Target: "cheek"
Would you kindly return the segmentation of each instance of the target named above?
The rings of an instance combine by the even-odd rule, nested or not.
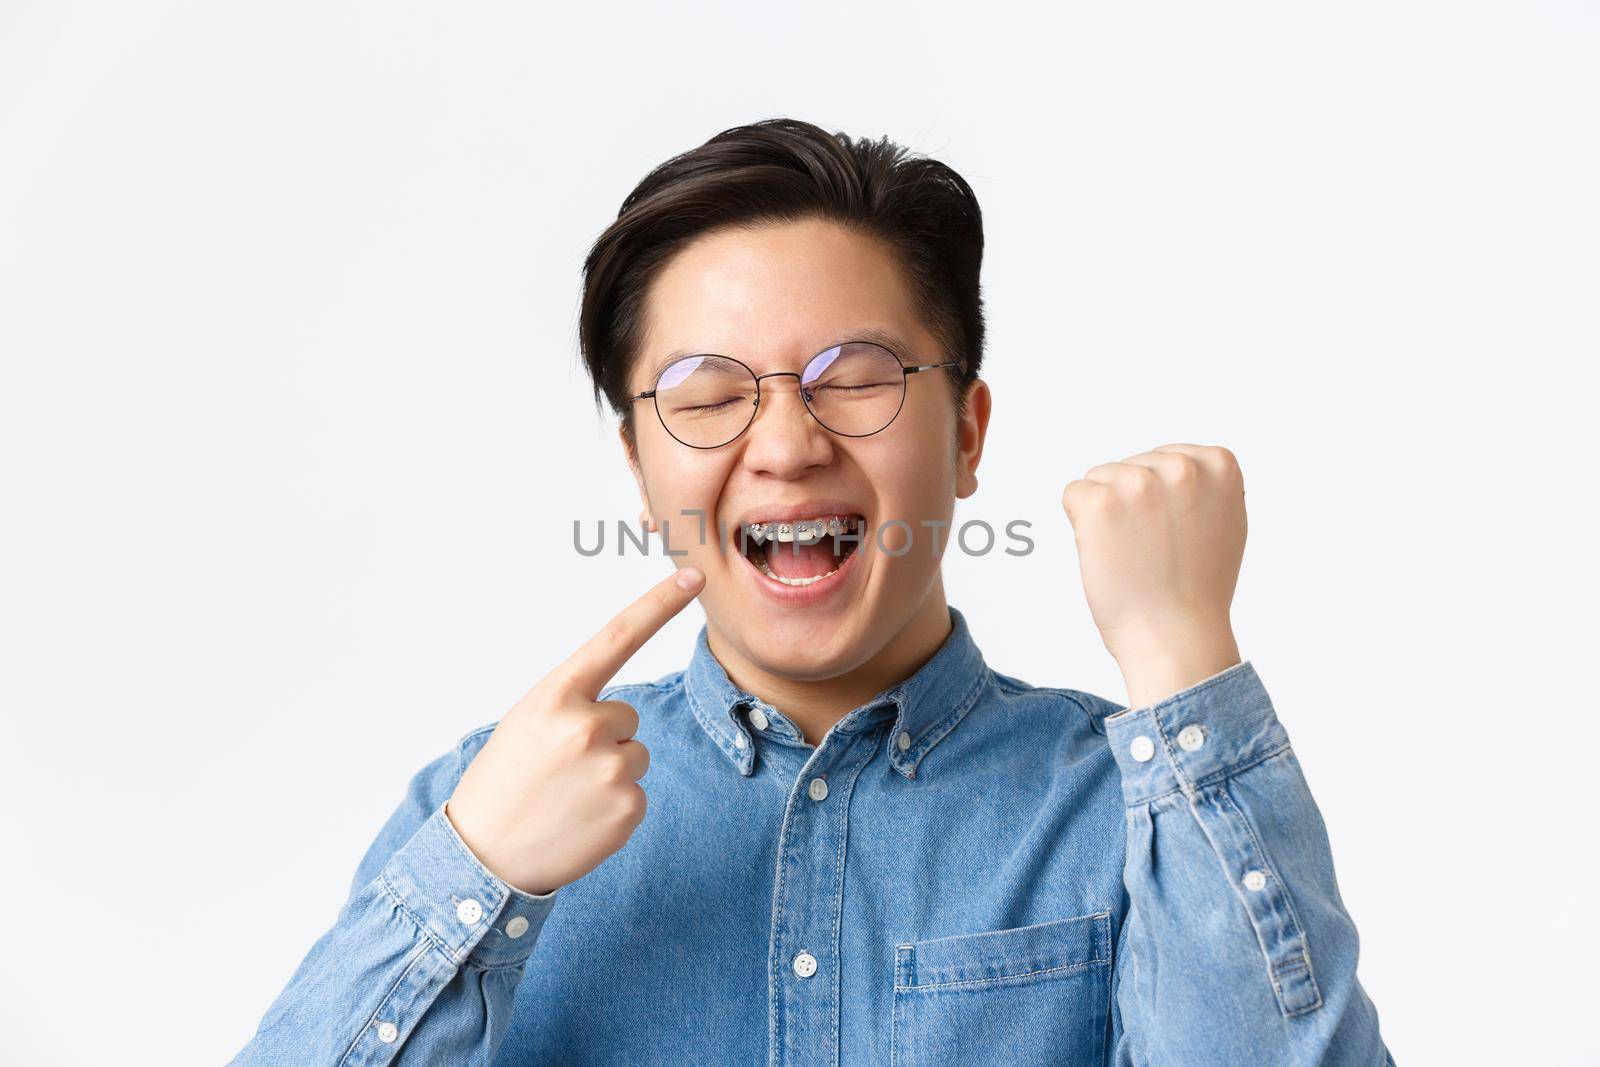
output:
[[[954,472],[949,438],[941,435],[941,427],[917,425],[902,436],[860,456],[860,465],[880,499],[893,513],[908,512],[920,517],[937,517],[948,504],[944,498],[952,497]]]
[[[668,461],[657,458],[652,462],[647,459],[642,466],[655,518],[672,524],[674,551],[683,546],[693,550],[703,523],[707,542],[715,542],[718,503],[725,480],[720,467],[683,461],[679,459]]]
[[[922,522],[948,523],[952,518],[954,497],[951,487],[951,467],[947,458],[928,449],[902,447],[873,460],[870,464],[864,459],[862,467],[876,497],[879,511],[876,521],[883,548],[887,554],[880,562],[897,568],[913,566],[923,567],[937,565],[936,539],[941,547],[948,539],[948,527],[928,528]]]

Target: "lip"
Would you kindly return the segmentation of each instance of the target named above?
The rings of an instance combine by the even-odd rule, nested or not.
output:
[[[843,562],[840,567],[828,576],[804,586],[787,586],[767,578],[744,553],[734,550],[741,564],[735,569],[745,574],[755,583],[760,593],[779,605],[787,607],[809,606],[842,595],[857,570],[857,561],[866,551],[868,533],[864,530],[862,540]],[[811,517],[828,514],[825,510],[818,512],[798,512],[788,518]],[[774,515],[774,521],[785,521]]]

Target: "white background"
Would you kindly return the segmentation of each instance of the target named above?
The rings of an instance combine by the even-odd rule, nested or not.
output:
[[[575,351],[579,269],[588,246],[648,167],[731,126],[779,114],[905,143],[954,165],[977,189],[987,220],[988,377],[997,397],[980,490],[957,517],[1033,521],[1034,555],[947,556],[947,587],[996,669],[1126,699],[1085,607],[1060,489],[1091,466],[1172,441],[1227,444],[1245,469],[1251,530],[1234,615],[1240,646],[1269,687],[1328,821],[1344,899],[1362,934],[1361,976],[1401,1064],[1596,1063],[1594,858],[1596,453],[1593,426],[1600,232],[1600,20],[1586,3],[1070,4],[597,5],[11,3],[0,10],[0,582],[4,1058],[13,1063],[221,1063],[236,1051],[342,901],[357,860],[419,766],[487,722],[668,566],[661,556],[583,559],[571,548],[573,518],[635,518],[639,506],[608,419],[596,415]],[[641,653],[618,680],[653,678],[682,665],[703,617],[695,606]]]

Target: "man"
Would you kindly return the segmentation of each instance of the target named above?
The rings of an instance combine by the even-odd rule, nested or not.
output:
[[[1079,690],[1035,687],[987,668],[965,616],[946,603],[939,567],[956,499],[973,495],[992,404],[981,366],[981,216],[969,186],[943,164],[785,119],[732,129],[657,168],[633,191],[587,261],[580,341],[597,390],[619,414],[623,451],[640,488],[643,524],[663,533],[676,570],[581,646],[507,713],[422,769],[362,862],[339,920],[312,949],[236,1063],[1296,1064],[1389,1062],[1373,1006],[1356,979],[1357,933],[1340,900],[1322,822],[1264,686],[1233,640],[1229,611],[1246,537],[1242,472],[1226,448],[1175,443],[1091,469],[1064,489],[1090,610],[1128,685],[1127,707]],[[650,683],[611,684],[633,653],[693,598],[707,615],[687,668]]]

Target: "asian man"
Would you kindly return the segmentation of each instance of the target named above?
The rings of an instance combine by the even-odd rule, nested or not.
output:
[[[1171,442],[1064,480],[1051,461],[1058,427],[1037,427],[1041,489],[1059,493],[1080,557],[1083,595],[1128,688],[1126,705],[1078,689],[1037,687],[989,668],[966,616],[947,602],[940,571],[956,500],[973,496],[993,405],[983,377],[982,221],[971,187],[949,167],[900,148],[780,118],[727,130],[652,170],[629,196],[586,260],[580,342],[596,395],[618,413],[622,456],[638,485],[643,526],[664,536],[674,571],[576,648],[499,720],[473,731],[421,770],[357,868],[348,899],[234,1062],[241,1064],[1238,1064],[1392,1064],[1357,974],[1357,932],[1340,899],[1323,822],[1263,683],[1236,645],[1229,614],[1246,538],[1243,473],[1226,447]],[[694,599],[706,617],[684,669],[652,681],[614,682],[631,655]],[[1037,610],[1007,625],[1048,626],[1068,589],[1040,589]]]

